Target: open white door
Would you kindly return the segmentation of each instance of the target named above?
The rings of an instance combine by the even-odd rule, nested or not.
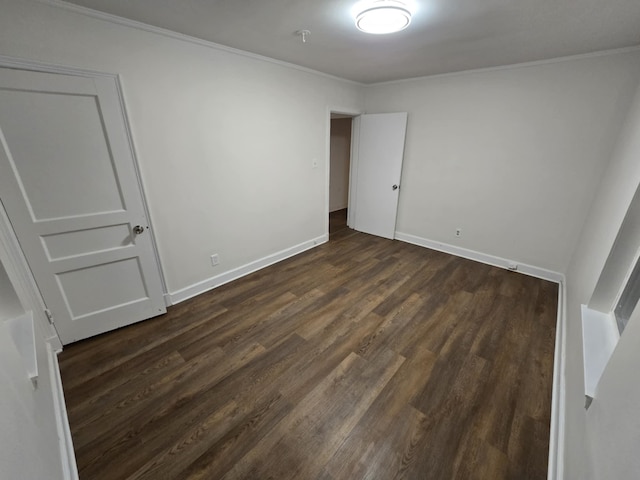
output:
[[[394,239],[400,185],[407,119],[407,112],[386,114],[372,114],[362,115],[354,119],[354,150],[353,154],[349,214],[349,225],[356,230],[390,239]]]
[[[151,240],[131,148],[115,79],[110,77],[85,77],[44,73],[0,68],[0,197],[46,304],[52,313],[59,336],[65,344],[136,322],[165,312],[160,275]]]

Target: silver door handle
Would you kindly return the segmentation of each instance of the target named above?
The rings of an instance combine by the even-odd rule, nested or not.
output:
[[[143,233],[144,231],[144,227],[143,227],[139,225],[133,227],[133,233],[137,235],[139,235]]]
[[[392,190],[394,190],[394,191],[398,189],[399,188],[397,184],[395,184],[392,186]]]

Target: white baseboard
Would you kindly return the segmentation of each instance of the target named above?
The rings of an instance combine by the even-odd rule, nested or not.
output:
[[[47,342],[47,349],[49,369],[56,424],[58,434],[59,448],[64,480],[79,480],[74,450],[68,419],[60,371],[56,352],[53,345]]]
[[[315,247],[328,241],[328,235],[326,234],[321,236],[288,248],[241,266],[174,292],[169,292],[170,305],[174,305],[188,299],[242,277],[283,260]]]
[[[164,302],[166,307],[169,307],[173,305],[171,298],[171,294],[167,293],[164,293],[163,296]]]
[[[334,205],[329,207],[329,213],[331,213],[340,210],[347,209],[348,207],[348,205],[346,204],[342,205],[342,204],[338,205]]]
[[[57,354],[58,354],[63,350],[63,346],[57,334],[55,334],[45,339],[45,342],[50,345],[53,351]]]
[[[518,263],[518,272],[559,283],[553,380],[548,469],[548,480],[564,480],[565,417],[566,405],[565,359],[566,353],[566,292],[564,276],[557,272]],[[328,235],[323,235],[247,264],[172,293],[164,295],[167,306],[178,303],[307,250],[328,241]],[[47,344],[48,353],[60,446],[60,450],[65,480],[78,480],[78,476],[73,447],[56,353],[51,344]],[[394,237],[398,240],[465,258],[504,268],[516,262],[490,255],[426,239],[397,231]]]
[[[558,303],[555,346],[551,413],[548,468],[548,480],[564,480],[565,429],[566,409],[566,282],[562,281],[559,285],[558,296]]]
[[[508,269],[512,265],[517,265],[517,272],[557,283],[563,282],[564,278],[563,274],[549,270],[521,263],[516,261],[503,258],[448,244],[427,239],[413,235],[400,232],[395,232],[395,239],[420,246],[450,254],[460,257],[503,268]]]

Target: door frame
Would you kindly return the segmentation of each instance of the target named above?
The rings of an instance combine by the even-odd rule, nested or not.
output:
[[[352,135],[352,154],[353,158],[350,182],[350,194],[348,218],[348,224],[352,229],[394,240],[396,239],[397,225],[397,217],[399,206],[400,192],[398,189],[402,181],[402,176],[408,117],[408,112],[386,112],[382,113],[367,113],[353,118]],[[387,117],[387,124],[390,116],[403,115],[402,130],[402,145],[400,149],[400,155],[398,176],[392,189],[396,191],[393,228],[389,234],[388,232],[382,233],[379,229],[375,234],[372,230],[362,229],[362,219],[358,224],[357,219],[358,213],[362,214],[364,209],[359,204],[359,199],[364,200],[358,194],[358,188],[372,185],[369,183],[360,183],[358,177],[366,167],[370,166],[369,161],[360,168],[360,147],[370,146],[366,139],[364,145],[360,139],[363,135],[363,130],[369,134],[369,127],[362,128],[363,125],[366,120],[375,121],[370,117]],[[397,125],[390,130],[392,131],[400,126],[401,125]],[[366,207],[370,204],[365,200]],[[384,137],[388,138],[385,130]],[[388,159],[384,163],[389,164]],[[390,124],[385,127],[391,127]]]
[[[45,341],[51,344],[52,348],[55,352],[62,351],[63,346],[55,328],[48,320],[45,314],[46,306],[31,271],[3,205],[0,200],[0,260],[24,310],[32,310],[34,319],[39,325],[46,337]]]
[[[361,110],[345,107],[327,106],[326,120],[327,124],[326,131],[325,189],[325,202],[324,229],[328,241],[329,235],[330,185],[330,171],[331,123],[331,114],[338,114],[352,116],[351,135],[350,162],[349,177],[348,200],[348,212],[347,225],[351,226],[353,222],[351,220],[352,210],[352,192],[353,184],[352,180],[355,176],[357,172],[357,147],[358,143],[355,128],[357,117],[365,113]]]
[[[165,306],[171,306],[161,260],[159,255],[153,222],[148,206],[146,194],[139,167],[137,154],[133,140],[130,124],[128,118],[120,74],[115,74],[35,61],[4,55],[0,55],[0,68],[18,69],[44,73],[62,74],[90,78],[108,78],[113,79],[116,89],[128,145],[130,150],[137,183],[141,196],[143,209],[150,228],[146,231],[150,234],[152,251],[157,265]],[[19,264],[26,259],[18,242],[12,227],[6,215],[0,215],[0,235],[4,236],[0,240],[9,241],[14,244],[7,252],[14,264]],[[1,234],[6,228],[10,228],[13,239]],[[36,287],[37,286],[27,263],[28,274]],[[55,337],[60,342],[56,332]],[[20,253],[16,253],[16,246]],[[44,306],[44,301],[40,299]]]

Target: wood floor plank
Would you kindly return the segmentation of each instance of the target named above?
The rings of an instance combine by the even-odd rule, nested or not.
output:
[[[556,284],[419,247],[356,232],[345,226],[346,211],[332,212],[330,242],[169,308],[166,315],[65,347],[59,359],[81,480],[158,479],[280,479],[357,480],[546,479],[557,296]]]
[[[290,412],[292,407],[277,390],[271,389],[266,393],[249,401],[232,400],[207,416],[209,409],[199,407],[200,413],[194,416],[194,411],[183,410],[181,419],[188,419],[179,438],[175,432],[168,438],[156,435],[159,447],[165,446],[165,450],[158,449],[157,453],[145,464],[139,467],[131,476],[150,480],[160,478],[219,478],[235,464],[244,455],[244,449],[252,447],[283,418]],[[140,463],[140,458],[131,457],[133,468]],[[236,406],[233,410],[227,411],[230,404]],[[167,451],[166,445],[172,445]]]
[[[507,478],[514,478],[526,480],[533,479],[541,479],[546,478],[547,468],[545,464],[548,458],[547,454],[547,450],[544,446],[545,441],[548,441],[549,435],[549,427],[547,422],[540,422],[529,417],[518,413],[514,418],[512,433],[509,444],[508,453],[509,460]]]
[[[420,309],[424,304],[424,299],[417,294],[413,293],[395,310],[387,315],[377,328],[364,338],[358,346],[356,352],[363,357],[367,358],[376,352],[380,348],[389,348],[399,353],[400,348],[395,348],[397,344],[392,341],[397,338],[398,332],[402,330],[405,325],[414,318]]]
[[[157,361],[153,358],[141,369],[139,374],[131,375],[122,374],[129,368],[138,369],[137,365],[124,364],[117,367],[105,374],[92,378],[87,384],[98,387],[92,390],[87,388],[86,392],[75,393],[79,396],[81,395],[87,400],[78,402],[68,413],[73,420],[77,432],[84,425],[94,421],[122,402],[122,399],[130,395],[132,391],[148,391],[150,386],[171,372],[175,372],[180,365],[185,367],[185,360],[178,352],[172,351],[167,355],[165,351],[159,352],[152,351],[155,355],[159,353],[166,354]],[[143,353],[140,357],[143,361],[147,361],[150,356]],[[99,384],[103,379],[105,384]],[[220,350],[216,351],[222,356]]]
[[[232,400],[220,409],[213,412],[200,423],[189,429],[172,445],[153,457],[129,476],[130,479],[147,479],[167,477],[175,478],[191,464],[190,457],[202,455],[208,448],[210,444],[219,440],[226,432],[232,428],[239,413],[238,405]]]
[[[312,478],[318,475],[323,467],[397,370],[405,359],[388,349],[370,361],[365,360],[353,353],[349,354],[342,363],[313,390],[298,403],[289,416],[265,437],[260,444],[240,461],[225,475],[224,479],[255,478],[274,478],[285,479]],[[336,397],[345,399],[341,404],[334,401]]]
[[[122,397],[114,399],[113,403],[101,406],[94,411],[94,415],[85,422],[78,422],[74,431],[74,444],[79,455],[85,451],[97,452],[101,450],[104,444],[111,443],[112,438],[117,436],[128,441],[137,436],[138,419],[144,419],[144,422],[152,421],[158,410],[158,398],[175,393],[178,388],[183,395],[182,387],[192,381],[198,381],[205,378],[204,374],[216,364],[222,357],[222,353],[218,349],[214,355],[199,358],[183,364],[179,367],[171,370],[151,384],[140,384],[129,390]],[[153,415],[141,415],[147,410],[154,410]],[[72,419],[75,414],[75,408],[70,408],[70,415]],[[160,405],[161,409],[165,409],[167,405]]]
[[[84,355],[63,355],[61,367],[67,374],[63,380],[65,387],[71,389],[75,386],[116,367],[141,354],[158,346],[165,344],[173,338],[197,327],[203,324],[211,324],[213,319],[228,310],[221,306],[214,306],[205,312],[194,315],[184,314],[181,309],[165,321],[161,322],[143,322],[109,333],[109,342],[103,342],[104,336],[92,338],[78,344],[80,348],[88,348]],[[114,349],[111,344],[117,344],[118,348]]]
[[[508,471],[508,456],[502,452],[475,435],[470,435],[463,449],[459,449],[460,458],[456,460],[455,475],[452,479],[461,480],[484,480],[494,478],[519,478],[517,477],[507,477]]]
[[[372,285],[361,284],[348,291],[341,290],[339,296],[321,309],[316,311],[311,320],[307,320],[297,331],[303,338],[308,338],[316,334],[335,318],[340,318],[344,321],[358,321],[372,311],[382,300],[386,294],[400,288],[407,278],[404,274],[397,272],[393,274],[389,271],[387,281]]]
[[[406,404],[395,416],[393,425],[385,435],[377,440],[363,444],[361,450],[353,453],[357,455],[362,452],[360,458],[348,459],[341,465],[336,460],[329,464],[323,473],[327,478],[340,479],[352,478],[377,480],[411,478],[407,475],[414,475],[414,478],[427,478],[412,474],[412,468],[416,458],[421,453],[415,448],[422,433],[421,425],[426,421],[426,416]],[[328,468],[338,468],[330,474]]]
[[[413,404],[417,410],[424,414],[425,419],[421,427],[423,431],[417,447],[420,451],[427,451],[429,454],[416,458],[415,471],[422,472],[425,478],[450,478],[454,475],[455,458],[460,447],[464,445],[463,441],[466,430],[472,422],[480,404],[491,400],[482,395],[487,379],[488,362],[469,353],[455,368],[448,369],[451,373],[446,384],[441,384],[442,378],[435,374],[440,373],[442,356],[438,359],[423,393]],[[433,396],[427,396],[424,392],[431,388],[437,389]]]
[[[333,478],[366,478],[366,472],[377,471],[379,475],[383,473],[387,474],[395,469],[400,470],[406,466],[400,465],[388,465],[384,469],[382,464],[389,464],[390,459],[394,462],[403,457],[400,452],[393,451],[404,446],[402,441],[415,423],[419,423],[423,415],[414,409],[407,410],[415,391],[424,387],[428,381],[431,370],[437,358],[435,354],[425,349],[421,349],[415,356],[404,362],[390,381],[380,393],[371,406],[324,468],[325,472]],[[406,414],[412,418],[405,423],[400,421]],[[392,475],[378,478],[394,478]]]

